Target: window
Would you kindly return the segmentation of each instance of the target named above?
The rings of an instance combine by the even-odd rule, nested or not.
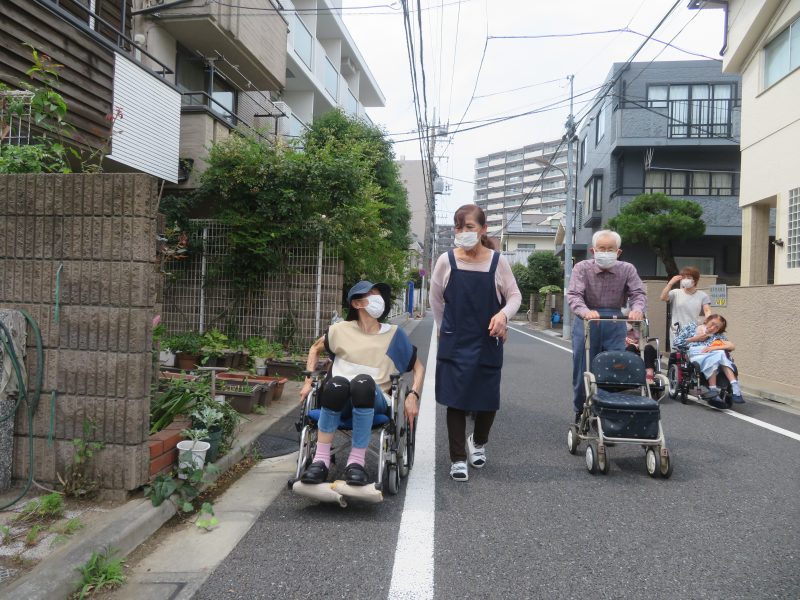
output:
[[[586,136],[580,140],[579,149],[579,161],[580,167],[584,167],[587,163],[586,150]]]
[[[714,275],[715,260],[714,257],[682,257],[676,256],[675,258],[676,264],[679,270],[688,266],[693,266],[697,267],[702,275]],[[657,259],[656,276],[666,277],[667,273],[662,261]]]
[[[712,195],[727,196],[735,194],[733,173],[727,172],[684,171],[668,170],[650,170],[645,173],[644,192],[649,193],[661,192],[671,196],[694,195]]]
[[[477,160],[477,167],[479,168],[488,166],[489,163],[488,158],[482,158]]]
[[[535,250],[537,244],[533,243],[520,243],[516,246],[518,250]]]
[[[344,108],[347,114],[354,116],[358,116],[358,102],[353,94],[348,87],[344,96]]]
[[[764,48],[764,88],[769,87],[793,70],[800,67],[800,17],[768,44]]]
[[[607,105],[608,104],[604,103],[597,115],[596,120],[596,133],[595,146],[601,141],[605,134],[605,129],[607,110]]]
[[[787,268],[800,268],[800,188],[795,188],[789,191],[788,231],[787,240]]]
[[[523,153],[521,152],[515,152],[507,155],[506,160],[508,162],[512,162],[516,161],[524,159],[523,158]]]
[[[601,211],[602,205],[602,177],[592,177],[585,186],[584,200],[585,212],[587,216],[592,213]]]
[[[668,136],[672,138],[694,138],[729,137],[731,133],[731,110],[735,102],[733,84],[695,84],[691,85],[652,85],[647,88],[647,107],[668,109]]]
[[[208,63],[201,57],[197,56],[182,46],[178,46],[176,58],[176,85],[182,93],[182,105],[204,107],[234,125],[237,100],[237,93],[235,89],[214,67],[213,63]]]
[[[326,91],[327,91],[335,101],[338,97],[338,90],[339,78],[338,73],[329,58],[325,57],[325,63],[324,82]]]

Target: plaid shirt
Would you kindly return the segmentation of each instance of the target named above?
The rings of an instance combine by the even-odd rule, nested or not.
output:
[[[630,263],[619,261],[608,270],[599,269],[593,258],[579,262],[573,269],[567,293],[567,298],[570,308],[575,315],[582,318],[591,310],[606,308],[621,308],[629,303],[631,311],[646,311],[646,292],[642,282],[634,266]]]

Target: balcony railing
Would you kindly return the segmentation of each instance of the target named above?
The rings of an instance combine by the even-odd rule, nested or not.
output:
[[[264,123],[264,127],[259,127],[258,119],[277,119],[285,115],[275,106],[271,102],[267,102],[262,98],[257,100],[248,93],[238,93],[237,98],[237,112],[219,102],[206,92],[200,91],[182,92],[182,106],[185,111],[202,111],[210,113],[231,127],[251,133],[263,138],[277,134],[277,121]]]
[[[305,25],[299,17],[295,15],[295,25],[292,29],[292,37],[294,49],[299,58],[303,61],[308,68],[313,70],[313,37]]]
[[[739,187],[714,187],[692,188],[638,187],[619,187],[611,191],[611,198],[619,196],[636,196],[646,193],[663,193],[673,197],[696,196],[739,196]]]

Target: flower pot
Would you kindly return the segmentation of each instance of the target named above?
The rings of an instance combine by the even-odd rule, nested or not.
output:
[[[176,355],[170,351],[159,351],[159,362],[161,366],[168,367],[174,367],[175,365]]]
[[[264,363],[264,365],[258,366],[255,367],[256,375],[259,376],[266,376],[267,372],[267,367]]]
[[[176,359],[175,363],[176,367],[182,370],[192,370],[196,368],[200,361],[200,356],[196,354],[192,354],[180,352],[176,354]]]
[[[259,406],[266,407],[270,402],[274,400],[274,394],[276,386],[275,381],[270,381],[264,383],[260,385],[262,392],[259,398],[258,402]]]
[[[267,363],[268,367],[268,371],[272,376],[283,377],[293,379],[298,378],[304,369],[304,365],[293,361],[270,361]]]
[[[190,440],[183,440],[177,444],[179,455],[179,470],[189,468],[202,469],[205,463],[206,454],[210,447],[210,443],[203,441],[194,442]],[[179,474],[179,477],[186,478],[186,474]]]
[[[275,401],[279,400],[282,396],[284,385],[289,380],[284,377],[278,377],[258,375],[253,376],[245,373],[234,373],[228,372],[217,375],[217,380],[233,382],[237,384],[248,383],[261,383],[274,382],[275,386],[273,391],[272,400]]]
[[[245,351],[237,351],[232,353],[231,366],[232,369],[243,369],[247,368],[247,364],[249,356],[249,353]]]
[[[201,441],[208,442],[210,446],[206,454],[205,461],[206,464],[216,462],[219,454],[219,446],[221,441],[222,433],[222,429],[218,426],[209,430],[209,435]]]
[[[238,412],[244,414],[252,413],[256,404],[257,404],[262,391],[260,387],[256,385],[251,392],[243,391],[235,391],[222,388],[220,391],[224,396],[226,401]]]
[[[265,367],[266,365],[266,358],[264,357],[254,357],[253,359],[255,368],[257,369],[261,367]]]

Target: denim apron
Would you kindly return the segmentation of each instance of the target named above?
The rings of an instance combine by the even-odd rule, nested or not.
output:
[[[503,361],[503,341],[489,336],[488,328],[490,320],[506,303],[498,301],[495,280],[495,274],[500,254],[494,251],[489,272],[458,270],[453,250],[447,252],[451,269],[448,283],[443,293],[445,306],[439,334],[436,373],[436,401],[442,405],[467,411],[495,411],[499,409],[501,370]]]

